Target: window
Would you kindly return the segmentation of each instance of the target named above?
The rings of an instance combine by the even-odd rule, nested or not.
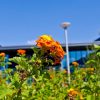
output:
[[[77,60],[81,59],[82,55],[81,56],[81,51],[76,51],[76,60]]]
[[[76,51],[70,51],[70,63],[76,60]]]

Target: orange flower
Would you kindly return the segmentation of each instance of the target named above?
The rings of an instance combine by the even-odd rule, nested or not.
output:
[[[42,35],[42,37],[41,35],[37,41],[36,40],[37,44],[36,45],[41,48],[43,48],[41,49],[45,51],[43,52],[47,52],[49,49],[50,53],[47,55],[51,55],[54,59],[54,63],[55,65],[60,63],[60,62],[63,58],[65,53],[59,42],[55,41],[54,41],[52,37],[48,35]]]
[[[52,41],[54,41],[51,36],[47,35],[42,35],[42,37],[41,35],[37,41],[36,39],[37,44],[35,44],[39,47],[46,47],[51,46]]]
[[[71,89],[68,90],[68,94],[70,97],[74,97],[79,94],[78,91],[75,90],[71,88]]]
[[[81,98],[79,99],[82,100],[84,99],[81,93],[76,90],[72,88],[68,90],[68,94],[69,98],[73,98],[70,100],[73,100],[77,95]]]
[[[72,64],[76,67],[80,65],[76,62],[72,62]]]
[[[23,55],[27,52],[24,50],[20,49],[16,51],[18,52],[17,53],[21,55]]]
[[[3,52],[1,52],[0,55],[0,57],[5,57],[5,53]]]

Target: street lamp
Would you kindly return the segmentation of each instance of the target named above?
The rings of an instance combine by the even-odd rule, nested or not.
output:
[[[65,37],[66,47],[66,56],[67,54],[66,62],[68,74],[68,81],[70,85],[70,68],[69,55],[68,42],[68,38],[67,29],[70,25],[70,23],[68,22],[63,22],[61,25],[61,26],[64,30]]]

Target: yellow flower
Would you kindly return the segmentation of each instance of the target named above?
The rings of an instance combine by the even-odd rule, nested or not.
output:
[[[42,39],[50,41],[53,40],[51,36],[47,35],[43,35],[39,37],[42,38]]]

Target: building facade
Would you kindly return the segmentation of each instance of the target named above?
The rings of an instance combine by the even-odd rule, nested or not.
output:
[[[71,44],[70,42],[69,47],[69,54],[70,64],[75,61],[78,62],[82,67],[86,61],[86,58],[88,55],[89,54],[93,51],[92,48],[93,44],[95,44],[100,45],[100,41],[98,40],[97,40],[92,43],[73,43]],[[33,53],[32,47],[36,47],[33,45],[26,45],[22,46],[4,46],[6,47],[1,46],[0,48],[0,52],[5,52],[6,54],[6,62],[9,60],[7,59],[13,57],[17,55],[17,51],[18,49],[22,49],[26,50],[28,56],[29,54],[31,56]],[[66,62],[66,53],[61,63],[62,69],[67,67]],[[66,51],[65,48],[65,44],[62,44],[63,49]],[[2,69],[2,67],[0,67],[1,71]],[[14,66],[15,65],[11,66],[14,67]],[[8,67],[7,65],[6,67]]]

